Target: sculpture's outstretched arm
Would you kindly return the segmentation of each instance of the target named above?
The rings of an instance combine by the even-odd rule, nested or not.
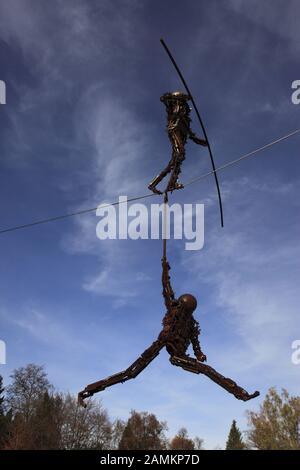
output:
[[[186,357],[182,358],[180,357],[174,356],[170,358],[170,362],[174,365],[181,367],[185,370],[198,374],[203,374],[210,378],[213,381],[240,400],[247,401],[260,395],[258,391],[257,391],[252,394],[250,394],[245,390],[236,384],[233,380],[225,377],[211,367],[196,360],[192,358]]]
[[[122,383],[128,380],[133,379],[148,366],[153,359],[158,355],[160,351],[166,344],[162,341],[158,340],[153,342],[151,346],[143,352],[139,358],[125,370],[121,372],[115,374],[97,382],[88,385],[83,391],[79,392],[78,397],[78,403],[83,406],[85,406],[84,399],[92,396],[96,393],[102,391],[106,388],[119,383]]]
[[[208,145],[206,140],[204,139],[198,138],[196,134],[190,129],[189,130],[189,134],[188,134],[190,139],[194,142],[199,145],[206,146]]]
[[[163,291],[162,291],[166,307],[168,310],[173,306],[176,301],[174,292],[171,285],[169,272],[170,270],[170,266],[165,255],[164,255],[162,259],[162,281]]]
[[[202,352],[199,340],[200,331],[199,324],[196,320],[194,320],[192,328],[191,337],[191,341],[194,353],[197,359],[202,362],[206,361],[206,355]]]

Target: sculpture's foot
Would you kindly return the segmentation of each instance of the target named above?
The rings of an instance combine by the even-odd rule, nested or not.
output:
[[[78,395],[78,399],[77,401],[79,406],[81,406],[85,408],[86,408],[87,405],[86,404],[84,401],[84,400],[86,397],[84,394],[84,392],[79,392]]]
[[[163,193],[157,189],[154,185],[150,184],[149,183],[148,188],[149,190],[153,192],[153,193],[158,195],[162,195]]]
[[[183,189],[184,189],[184,185],[182,183],[176,182],[176,183],[171,185],[167,187],[167,192],[171,192],[171,193],[176,190]]]
[[[248,401],[259,396],[260,394],[260,392],[258,391],[256,391],[252,394],[248,394],[247,392],[241,396],[234,395],[237,396],[235,397],[244,401]]]

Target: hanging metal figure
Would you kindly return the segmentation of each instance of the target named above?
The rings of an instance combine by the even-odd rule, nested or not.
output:
[[[171,173],[171,175],[167,186],[164,192],[171,192],[177,189],[182,189],[183,185],[177,180],[181,171],[181,167],[182,163],[185,159],[185,145],[189,137],[192,140],[197,144],[204,146],[207,146],[207,141],[197,137],[195,133],[191,129],[190,125],[191,121],[190,116],[190,108],[188,102],[191,99],[189,95],[176,91],[177,92],[167,93],[161,96],[160,100],[165,104],[167,112],[167,131],[172,147],[172,157],[165,169],[162,170],[151,182],[148,187],[152,191],[156,194],[163,194],[155,187],[164,179],[167,174]]]
[[[170,363],[191,372],[198,374],[203,374],[240,400],[247,401],[260,395],[258,391],[251,394],[239,386],[232,380],[223,376],[211,367],[205,364],[206,358],[200,347],[199,338],[200,331],[198,322],[194,319],[193,314],[197,306],[197,301],[195,297],[190,294],[185,294],[176,299],[171,286],[169,273],[170,267],[165,255],[162,257],[162,276],[163,294],[167,311],[163,319],[163,328],[158,337],[149,348],[145,350],[137,360],[125,370],[89,385],[78,394],[78,402],[84,406],[84,399],[90,397],[96,393],[102,391],[108,387],[134,378],[148,366],[158,355],[161,349],[165,347],[170,356]],[[196,358],[190,357],[187,353],[187,349],[191,343]]]

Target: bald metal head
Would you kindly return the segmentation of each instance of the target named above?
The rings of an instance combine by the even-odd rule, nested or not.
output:
[[[184,309],[190,313],[193,313],[194,311],[197,307],[197,301],[195,297],[193,295],[189,294],[184,294],[180,296],[178,300],[180,303],[180,304],[184,306]]]
[[[163,94],[160,98],[160,99],[162,102],[166,102],[171,100],[176,101],[181,101],[186,102],[190,100],[191,99],[190,95],[188,95],[184,93],[179,91],[175,91],[170,93],[170,92]]]

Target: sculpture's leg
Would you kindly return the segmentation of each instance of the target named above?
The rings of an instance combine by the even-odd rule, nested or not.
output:
[[[166,192],[171,192],[177,189],[182,189],[184,188],[183,184],[179,183],[178,180],[179,175],[181,172],[181,165],[183,160],[181,160],[177,158],[177,160],[175,161],[173,170],[168,184],[166,190]]]
[[[181,166],[185,158],[185,151],[184,142],[176,132],[169,137],[172,143],[173,153],[173,159],[174,163],[172,171],[168,185],[165,191],[171,192],[177,189],[183,189],[184,185],[178,182],[179,175],[181,172]]]
[[[84,406],[84,399],[88,398],[98,392],[102,391],[106,388],[118,383],[122,383],[128,380],[136,377],[142,370],[146,368],[155,357],[159,354],[160,350],[164,347],[164,343],[160,341],[155,341],[149,348],[144,351],[138,359],[125,370],[121,372],[115,374],[97,382],[88,385],[83,391],[79,392],[78,397],[78,403]]]
[[[156,194],[162,194],[162,192],[156,189],[156,186],[164,179],[167,174],[171,172],[174,165],[173,159],[171,159],[167,166],[152,180],[148,186],[148,188]]]
[[[245,390],[239,386],[232,380],[223,376],[214,369],[206,364],[201,363],[195,359],[187,357],[183,357],[171,356],[170,361],[173,365],[179,366],[188,371],[199,374],[204,374],[227,391],[235,396],[239,400],[247,401],[258,396],[259,392],[257,391],[252,394],[250,394]]]

